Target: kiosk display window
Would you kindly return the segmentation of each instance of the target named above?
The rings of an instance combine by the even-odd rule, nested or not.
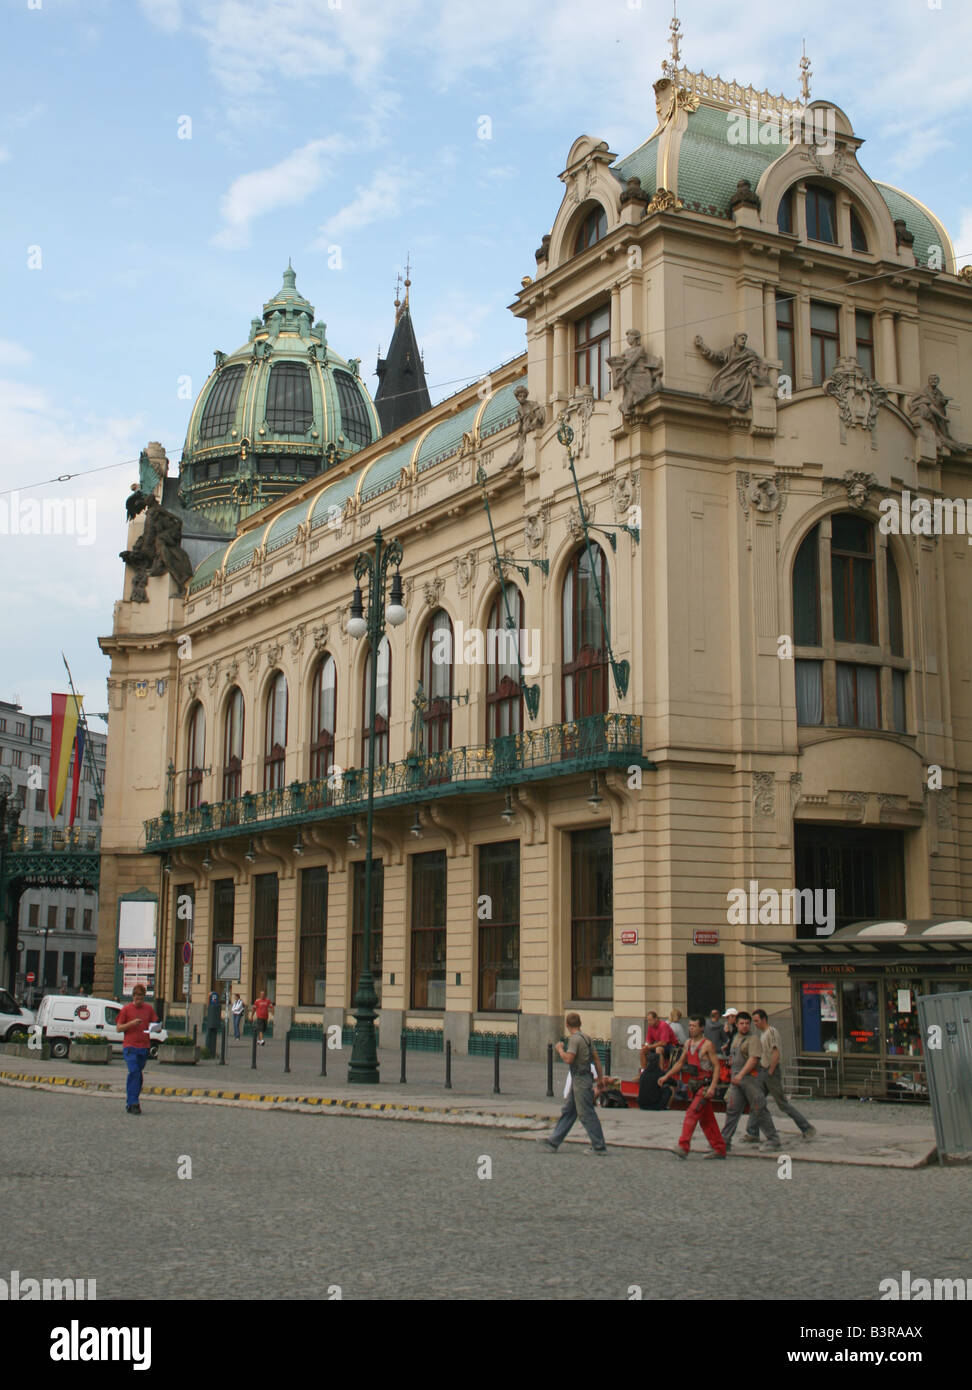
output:
[[[877,1055],[881,1050],[879,982],[875,980],[841,981],[843,1029],[843,1048],[846,1053]]]
[[[838,1048],[838,1030],[836,984],[832,981],[805,980],[801,982],[801,1013],[803,1050],[809,1052],[836,1052]]]

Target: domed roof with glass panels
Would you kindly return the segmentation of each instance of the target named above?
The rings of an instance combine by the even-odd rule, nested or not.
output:
[[[262,317],[252,319],[248,342],[231,354],[216,353],[216,365],[199,394],[191,415],[180,468],[181,499],[186,507],[203,512],[221,524],[230,525],[380,438],[381,431],[377,413],[359,373],[359,359],[341,357],[327,344],[325,323],[315,320],[314,306],[296,289],[296,273],[288,263],[280,290],[264,304]]]

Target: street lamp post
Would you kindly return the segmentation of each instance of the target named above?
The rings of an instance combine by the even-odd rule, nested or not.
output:
[[[10,976],[9,959],[10,949],[15,931],[11,931],[11,926],[16,930],[17,922],[8,922],[11,909],[7,880],[7,848],[16,833],[24,802],[19,789],[15,792],[11,779],[4,773],[0,773],[0,938],[2,945],[0,956],[5,962],[6,968],[5,973]],[[4,981],[0,976],[0,983],[13,984],[11,980]]]
[[[405,609],[402,603],[402,583],[399,567],[404,551],[397,540],[385,542],[379,526],[374,538],[374,554],[363,552],[356,558],[354,572],[357,583],[354,592],[348,624],[348,634],[357,639],[367,635],[370,647],[368,773],[363,940],[363,961],[352,1009],[356,1022],[352,1052],[348,1072],[348,1084],[379,1084],[379,1073],[375,1028],[377,998],[371,965],[373,866],[374,779],[377,709],[377,670],[380,644],[386,622],[395,627],[405,620]],[[360,581],[367,575],[369,583],[369,607],[365,619]],[[385,606],[385,587],[388,569],[393,564],[395,568],[389,604]]]

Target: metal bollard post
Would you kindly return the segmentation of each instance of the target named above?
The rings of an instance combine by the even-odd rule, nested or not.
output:
[[[223,1024],[221,1042],[221,1048],[220,1065],[226,1065],[226,1050],[228,1030],[229,1023],[227,1018]]]
[[[285,1038],[284,1065],[284,1074],[290,1074],[290,1056],[291,1034],[291,1030],[288,1028]]]
[[[322,1024],[322,1041],[321,1070],[320,1075],[325,1078],[327,1074],[327,1029]]]
[[[500,1094],[500,1041],[494,1042],[494,1077],[493,1094]]]
[[[257,1043],[257,1034],[255,1026],[252,1037],[251,1058],[251,1069],[256,1069]]]
[[[451,1040],[446,1040],[445,1045],[445,1063],[446,1067],[445,1084],[445,1089],[452,1089],[451,1070]]]
[[[547,1049],[547,1082],[546,1097],[554,1097],[553,1082],[553,1044],[548,1042]]]
[[[404,1029],[401,1035],[401,1041],[400,1045],[401,1051],[401,1067],[400,1084],[406,1084],[407,1080],[406,1071],[406,1062],[407,1040]]]

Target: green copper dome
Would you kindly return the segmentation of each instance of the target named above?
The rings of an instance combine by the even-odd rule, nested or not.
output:
[[[358,373],[359,359],[344,359],[327,344],[325,323],[315,320],[314,306],[296,289],[296,273],[288,263],[280,290],[264,304],[262,317],[252,319],[248,341],[232,354],[216,353],[216,364],[192,410],[180,468],[181,498],[185,507],[203,512],[221,525],[231,525],[381,437],[377,413]]]

